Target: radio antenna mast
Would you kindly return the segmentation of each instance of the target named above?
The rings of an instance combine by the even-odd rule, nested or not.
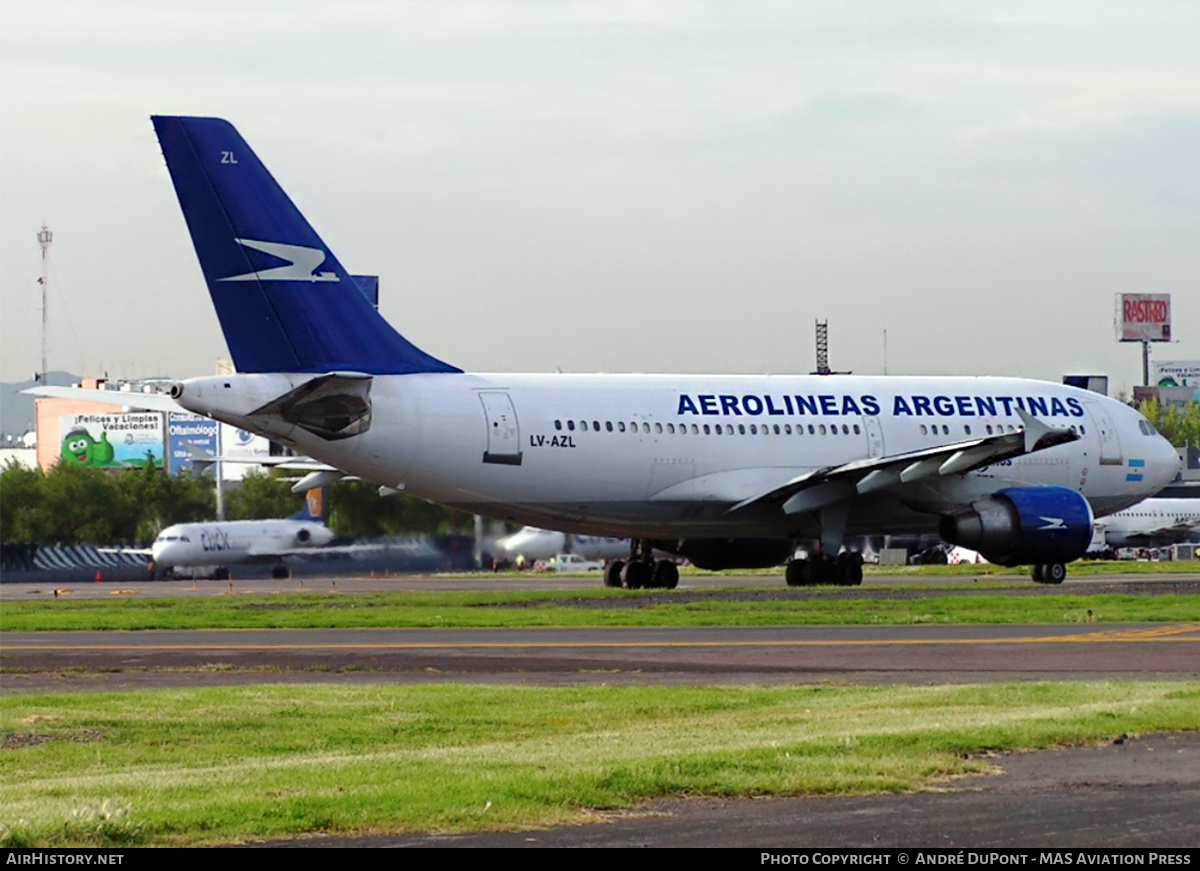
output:
[[[38,282],[41,287],[41,312],[42,320],[41,343],[41,366],[38,379],[44,385],[47,379],[47,310],[48,276],[48,251],[53,235],[49,228],[44,223],[36,236],[41,250],[41,273]]]

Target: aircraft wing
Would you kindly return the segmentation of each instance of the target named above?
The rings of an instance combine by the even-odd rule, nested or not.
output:
[[[292,486],[291,492],[300,493],[342,480],[361,480],[337,468],[306,457],[287,456],[249,457],[231,457],[217,456],[192,444],[187,445],[193,467],[197,474],[202,474],[218,462],[237,463],[270,466],[287,471],[303,471],[307,474]]]
[[[69,387],[44,386],[25,389],[23,393],[44,397],[59,398],[88,401],[134,409],[188,413],[187,411],[168,395],[161,393],[148,393]]]
[[[1198,524],[1183,522],[1170,525],[1163,525],[1155,528],[1123,533],[1119,539],[1122,547],[1163,547],[1184,542],[1198,530]]]
[[[350,545],[332,545],[284,548],[267,547],[260,549],[253,547],[248,551],[248,556],[253,559],[263,559],[313,555],[318,554],[358,554],[386,549],[384,545],[374,544],[354,544]]]
[[[863,459],[838,466],[815,469],[743,499],[730,508],[730,513],[754,504],[777,504],[787,514],[797,514],[815,510],[854,495],[860,495],[935,476],[959,475],[1004,460],[1031,453],[1078,439],[1079,435],[1067,429],[1052,428],[1023,411],[1017,410],[1024,426],[1020,430],[901,454]]]

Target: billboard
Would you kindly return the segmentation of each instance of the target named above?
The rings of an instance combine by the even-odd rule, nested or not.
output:
[[[128,412],[124,413],[85,413],[62,415],[60,419],[60,438],[59,461],[70,464],[101,468],[119,468],[142,467],[149,463],[162,468],[164,460],[164,436],[163,415],[159,412]]]
[[[252,470],[258,471],[262,468],[254,461],[270,457],[270,440],[227,424],[220,424],[221,431],[220,435],[221,455],[230,461],[223,463],[222,478],[227,481],[240,480]]]
[[[169,412],[167,422],[167,449],[168,471],[173,475],[192,467],[193,452],[188,446],[193,446],[201,452],[215,456],[219,453],[218,440],[218,422],[205,417],[187,412]]]
[[[1153,363],[1154,377],[1154,384],[1161,387],[1191,387],[1200,389],[1200,361],[1164,361]]]
[[[1119,341],[1158,342],[1171,341],[1171,317],[1170,294],[1118,294],[1116,316],[1118,337]]]
[[[1072,386],[1087,390],[1107,396],[1108,394],[1108,376],[1104,375],[1064,375],[1062,380],[1065,385]]]

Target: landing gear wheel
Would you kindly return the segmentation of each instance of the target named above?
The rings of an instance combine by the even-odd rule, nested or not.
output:
[[[1036,564],[1032,567],[1031,576],[1034,582],[1040,583],[1044,583],[1043,572],[1043,564]]]
[[[638,589],[649,587],[652,580],[653,565],[637,560],[626,563],[623,573],[624,586],[629,589]]]
[[[678,569],[674,562],[665,559],[657,561],[654,565],[651,587],[664,589],[675,589],[678,584],[679,576]]]
[[[282,565],[272,567],[272,579],[285,579],[289,577],[290,573],[287,567]]]
[[[832,582],[841,585],[856,586],[861,584],[863,575],[861,555],[853,552],[843,552],[838,555],[832,567]]]
[[[805,577],[806,569],[808,564],[807,560],[798,559],[788,563],[785,570],[785,580],[787,585],[793,587],[806,585]]]
[[[1042,567],[1042,582],[1048,584],[1061,584],[1065,580],[1067,573],[1067,569],[1065,564],[1057,563],[1045,564]]]
[[[625,563],[620,560],[614,560],[605,567],[603,580],[605,587],[614,588],[618,588],[622,587],[622,573]]]
[[[856,586],[861,585],[863,578],[863,571],[862,566],[852,561],[848,561],[840,567],[841,582],[845,585],[850,586]]]
[[[803,571],[803,581],[804,585],[816,585],[830,583],[830,565],[827,560],[818,557],[807,561]]]

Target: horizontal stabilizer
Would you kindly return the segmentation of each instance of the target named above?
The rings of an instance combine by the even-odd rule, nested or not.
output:
[[[122,407],[126,409],[188,413],[184,408],[168,395],[161,393],[130,392],[87,388],[45,386],[26,389],[23,393],[44,397],[86,401]]]

